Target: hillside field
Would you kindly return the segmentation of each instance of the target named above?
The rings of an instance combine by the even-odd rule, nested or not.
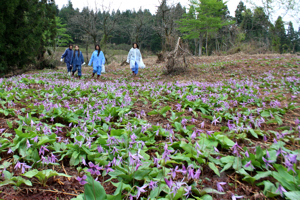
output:
[[[106,67],[106,73],[101,75],[100,79],[91,78],[92,67],[84,66],[82,78],[68,77],[66,67],[62,65],[53,70],[33,71],[17,76],[0,80],[0,199],[41,199],[45,200],[60,199],[88,200],[97,199],[162,199],[166,200],[189,199],[207,200],[214,199],[300,199],[300,146],[299,142],[300,130],[300,56],[288,54],[251,55],[238,54],[230,56],[189,57],[190,66],[184,73],[164,74],[164,63],[156,64],[156,57],[150,56],[144,60],[147,68],[139,70],[138,76],[133,77],[128,66],[118,66],[122,59],[114,60]]]

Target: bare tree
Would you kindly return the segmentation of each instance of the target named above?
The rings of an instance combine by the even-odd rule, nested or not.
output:
[[[99,23],[100,22],[98,18],[98,10],[96,6],[95,10],[91,10],[87,7],[84,7],[81,13],[79,13],[70,19],[70,22],[71,26],[74,26],[78,28],[91,37],[94,43],[98,42],[97,41],[97,37],[98,37],[100,32],[99,31],[97,28],[97,26]]]
[[[180,4],[177,4],[177,6],[173,5],[168,5],[168,4],[167,0],[161,0],[156,15],[156,24],[155,28],[158,33],[161,37],[162,41],[162,46],[163,52],[164,52],[171,49],[175,45],[175,41],[178,35],[178,31],[176,31],[177,24],[176,23],[177,20],[180,19],[184,11]]]
[[[98,14],[99,22],[101,29],[102,38],[100,43],[103,48],[105,48],[113,31],[115,30],[116,26],[116,24],[120,18],[120,15],[113,10],[111,10],[111,1],[107,7],[104,3],[104,0],[102,0],[101,9],[99,13]]]
[[[122,20],[126,23],[119,23],[118,30],[120,32],[125,32],[128,37],[129,39],[130,37],[130,43],[137,42],[141,46],[143,42],[140,38],[146,38],[151,37],[151,33],[152,27],[148,27],[154,24],[149,21],[152,20],[152,16],[149,10],[145,10],[144,13],[141,9],[137,12],[135,12],[130,16],[134,16],[132,18],[128,17]]]

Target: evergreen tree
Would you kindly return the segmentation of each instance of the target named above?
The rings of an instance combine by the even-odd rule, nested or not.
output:
[[[55,6],[54,1],[40,0],[28,0],[24,1],[14,0],[2,1],[2,4],[0,8],[0,56],[1,54],[0,63],[0,74],[4,74],[17,69],[21,69],[28,65],[36,62],[36,59],[43,60],[43,56],[45,51],[45,45],[47,45],[47,41],[55,39],[56,30],[55,19]]]
[[[285,30],[284,23],[281,16],[279,16],[276,21],[275,24],[275,26],[272,26],[271,30],[272,32],[272,47],[274,51],[281,53],[283,53],[286,47],[286,35]]]
[[[67,35],[67,29],[64,27],[68,26],[66,24],[62,24],[62,22],[61,18],[57,17],[56,18],[57,34],[55,40],[55,42],[57,46],[63,46],[61,47],[69,46],[67,45],[74,42],[72,38],[68,33]]]
[[[180,26],[179,30],[184,34],[184,39],[194,39],[199,38],[199,55],[203,54],[202,53],[202,48],[203,44],[202,41],[205,34],[206,36],[206,54],[208,54],[207,48],[208,40],[208,36],[209,34],[217,31],[224,26],[231,24],[233,22],[222,19],[222,17],[226,11],[226,6],[223,1],[217,0],[191,0],[190,12],[186,15],[183,16],[185,17],[177,22]]]
[[[294,54],[295,50],[295,47],[297,43],[296,38],[296,34],[294,30],[293,23],[291,22],[289,22],[289,24],[287,32],[287,44],[289,48],[289,50],[293,52]]]
[[[300,52],[300,28],[299,26],[298,32],[295,33],[295,52]]]
[[[269,44],[269,30],[270,24],[268,16],[265,13],[263,9],[264,8],[258,7],[254,10],[252,25],[251,32],[251,39],[257,41],[255,42],[260,43],[257,45],[265,44]]]
[[[239,26],[242,22],[244,17],[243,15],[243,11],[244,12],[246,11],[246,7],[242,1],[240,1],[235,12],[235,16],[236,22]]]

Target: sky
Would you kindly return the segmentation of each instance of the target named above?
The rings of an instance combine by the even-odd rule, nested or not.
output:
[[[84,7],[88,6],[90,8],[94,8],[95,6],[95,2],[97,2],[98,7],[103,4],[108,7],[109,6],[111,11],[112,10],[118,10],[118,9],[122,11],[127,10],[134,10],[132,9],[139,10],[141,7],[144,11],[144,9],[149,9],[151,13],[155,14],[160,1],[158,0],[125,0],[127,1],[121,0],[72,0],[73,7],[76,8],[74,9],[79,8],[80,10]],[[227,0],[227,5],[231,16],[235,16],[235,11],[240,0]],[[171,4],[175,4],[179,3],[187,8],[189,7],[189,0],[169,0],[168,2]],[[298,30],[299,25],[300,27],[300,22],[296,22],[298,21],[287,16],[282,19],[285,21],[292,21],[294,25],[295,30]],[[68,4],[68,0],[56,0],[56,3],[60,9],[61,9],[63,5],[67,5]],[[247,3],[245,3],[247,7],[247,8],[251,8],[251,4]],[[274,20],[276,20],[278,16],[273,16]],[[256,2],[260,2],[260,0],[253,0]]]

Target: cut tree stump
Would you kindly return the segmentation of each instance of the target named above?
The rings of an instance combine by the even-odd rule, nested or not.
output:
[[[125,66],[130,64],[128,62],[127,64],[127,60],[124,60],[121,64],[120,66]]]
[[[188,63],[186,57],[189,53],[190,54],[188,50],[184,46],[180,37],[179,37],[176,44],[175,49],[167,55],[167,62],[166,66],[165,66],[167,70],[167,74],[170,74],[176,72],[183,72],[187,69],[189,64]]]
[[[165,62],[165,57],[163,52],[159,52],[161,53],[156,54],[158,58],[156,62],[156,63],[160,63]]]

